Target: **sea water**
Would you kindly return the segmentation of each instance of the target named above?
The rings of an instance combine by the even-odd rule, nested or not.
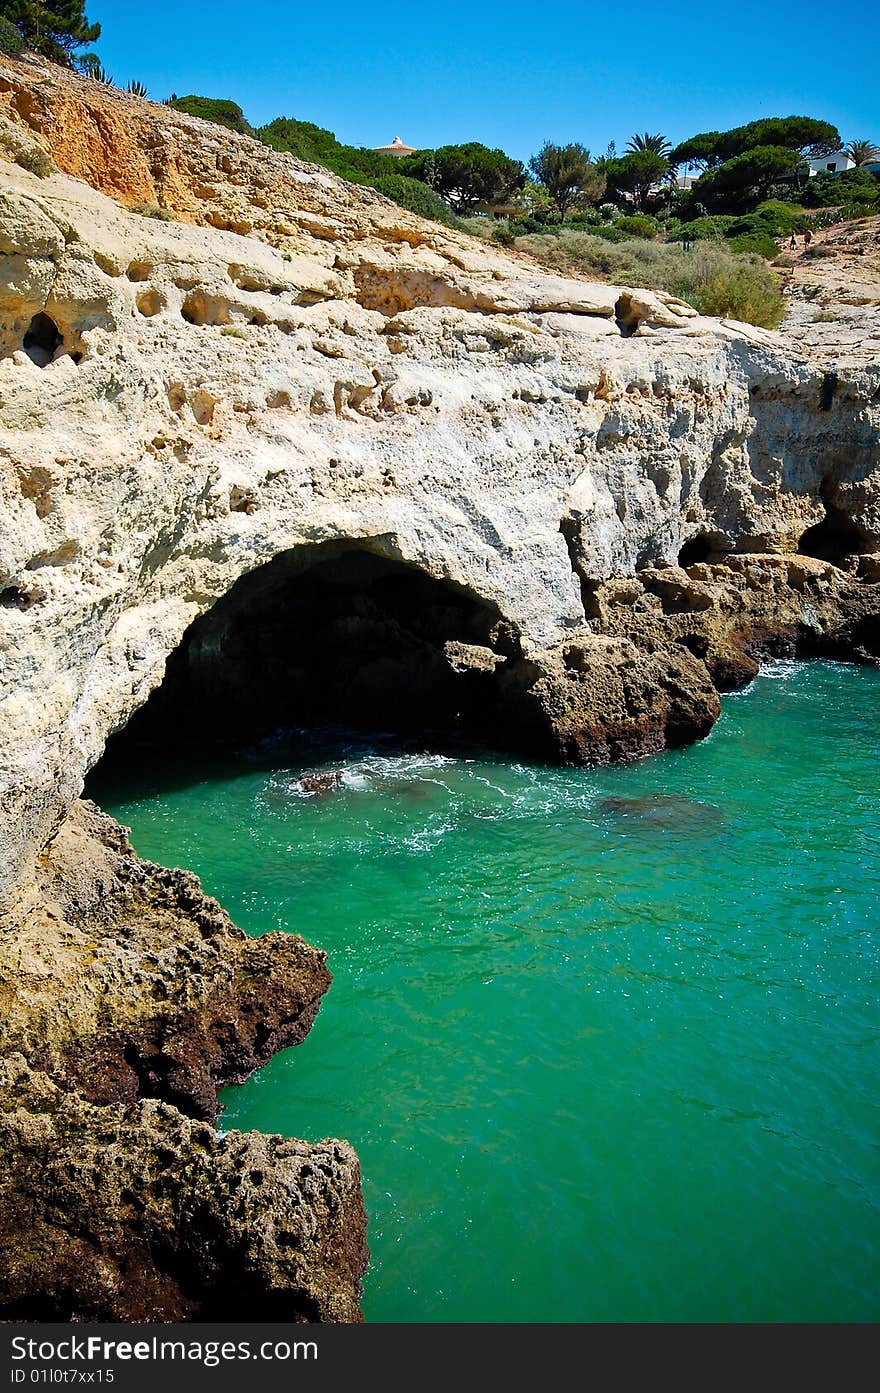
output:
[[[255,1128],[313,1140],[346,1137],[361,1157],[372,1256],[363,1305],[370,1321],[834,1321],[878,1318],[880,1230],[880,976],[876,934],[880,901],[880,671],[817,662],[771,666],[745,691],[725,698],[722,718],[708,741],[626,768],[564,771],[470,750],[452,756],[376,738],[294,734],[217,759],[102,772],[91,792],[128,826],[141,855],[193,869],[247,932],[294,931],[327,951],[334,981],[308,1039],[223,1096],[222,1129]],[[303,773],[341,770],[338,785],[314,795]]]

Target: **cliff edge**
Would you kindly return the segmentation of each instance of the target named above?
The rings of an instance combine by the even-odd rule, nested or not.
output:
[[[766,653],[822,653],[874,662],[880,652],[880,369],[871,353],[818,355],[813,342],[701,316],[667,294],[552,277],[255,141],[30,59],[0,63],[0,643],[2,647],[0,750],[0,983],[5,1005],[0,1117],[5,1154],[0,1312],[21,1318],[204,1319],[253,1311],[296,1320],[355,1320],[366,1249],[356,1158],[345,1144],[215,1135],[216,1089],[304,1036],[330,979],[320,953],[286,934],[248,941],[188,875],[139,863],[119,830],[79,795],[108,738],[239,740],[287,719],[378,719],[386,709],[407,728],[474,735],[543,759],[585,763],[633,758],[706,735],[719,713],[718,693],[748,680]],[[99,1213],[101,1153],[113,1157],[112,1217]],[[20,1238],[25,1213],[41,1235],[29,1258]],[[62,1255],[73,1211],[82,1252]]]

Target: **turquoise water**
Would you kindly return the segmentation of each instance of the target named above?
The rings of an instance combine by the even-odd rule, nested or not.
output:
[[[364,1294],[367,1319],[383,1321],[869,1320],[879,1316],[880,1148],[877,919],[880,672],[826,663],[774,666],[744,692],[725,698],[723,716],[708,742],[622,770],[560,771],[489,757],[450,759],[373,747],[270,746],[227,760],[103,783],[93,793],[132,830],[142,855],[193,868],[249,933],[289,927],[327,950],[335,980],[306,1043],[277,1057],[245,1086],[225,1091],[222,1126],[351,1139],[362,1160],[372,1260]],[[344,785],[324,795],[304,797],[296,779],[304,766],[346,768]]]

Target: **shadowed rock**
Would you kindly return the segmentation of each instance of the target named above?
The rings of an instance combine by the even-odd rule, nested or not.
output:
[[[676,795],[649,794],[635,797],[613,796],[602,799],[599,805],[600,812],[622,823],[641,828],[655,828],[659,830],[697,835],[714,832],[724,824],[724,815],[718,807]]]

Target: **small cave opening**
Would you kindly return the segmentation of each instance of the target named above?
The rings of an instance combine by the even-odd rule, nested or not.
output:
[[[702,564],[717,560],[730,552],[730,545],[720,533],[700,533],[684,542],[678,552],[677,563],[683,569],[698,564]]]
[[[63,337],[53,319],[43,311],[34,315],[24,336],[23,343],[24,351],[38,367],[44,367],[51,363],[57,350],[63,343]]]
[[[453,581],[437,579],[421,569],[352,544],[324,543],[288,551],[239,579],[211,609],[194,621],[167,661],[164,680],[122,730],[111,737],[99,769],[164,751],[242,747],[278,732],[331,729],[413,739],[438,749],[463,740],[502,745],[499,685],[505,666],[520,655],[516,631],[494,606]]]
[[[858,525],[839,507],[824,497],[825,515],[823,519],[806,530],[799,539],[797,550],[799,554],[808,556],[840,566],[849,557],[871,549]]]

